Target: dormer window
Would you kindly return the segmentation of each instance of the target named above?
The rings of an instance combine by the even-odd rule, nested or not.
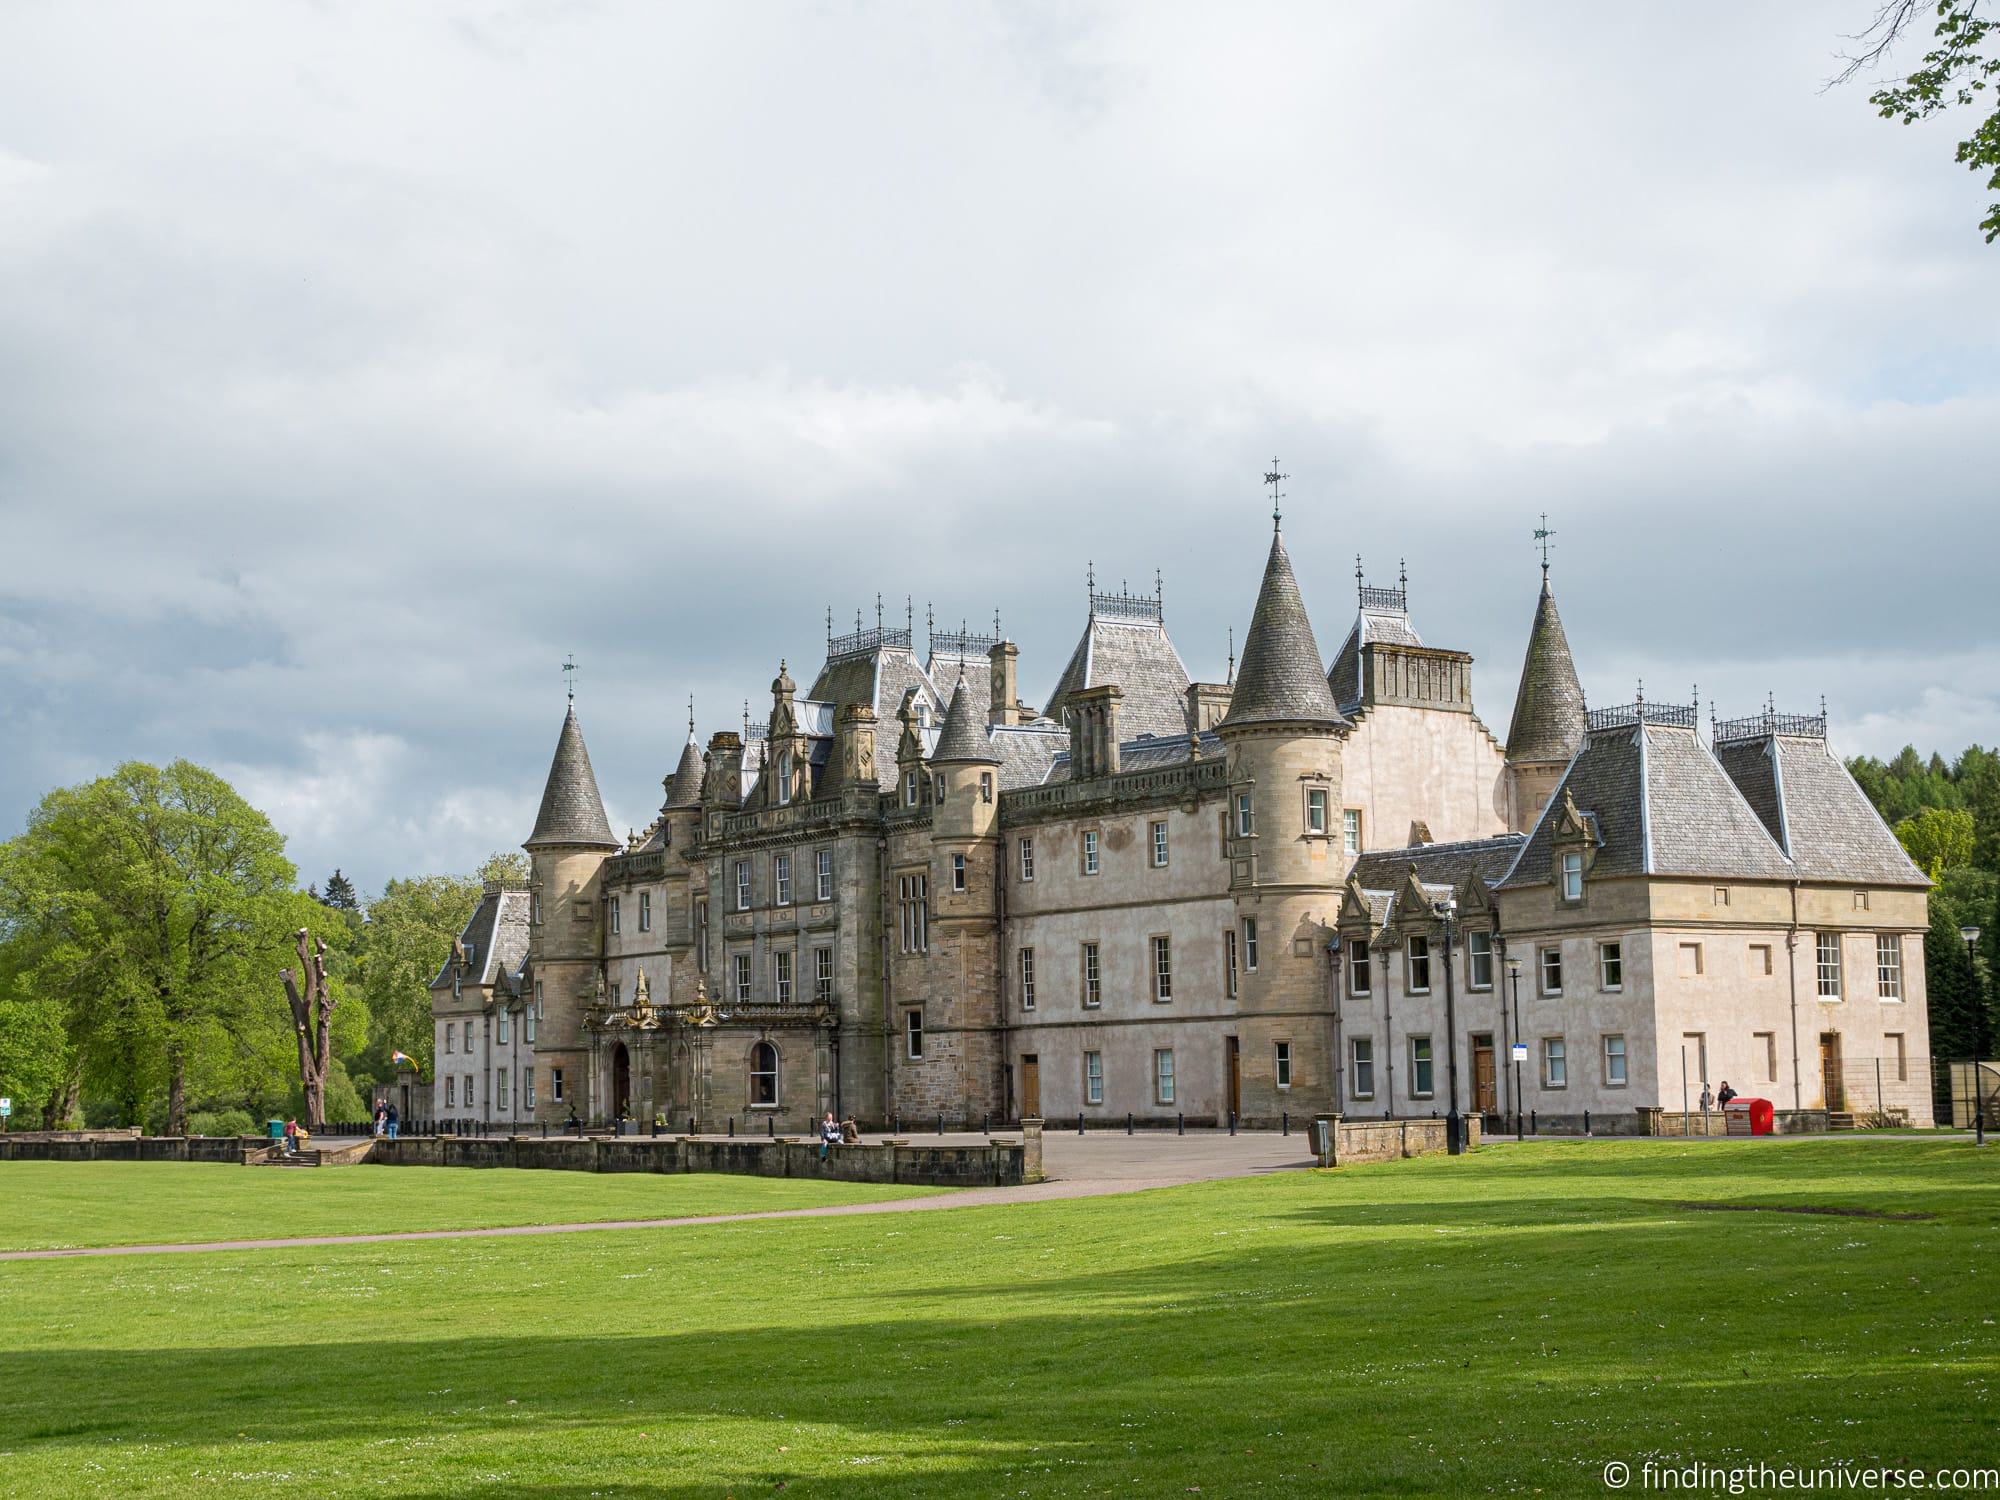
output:
[[[1581,851],[1567,851],[1561,855],[1561,881],[1562,899],[1566,901],[1580,901],[1583,894],[1583,855]]]
[[[792,781],[793,761],[791,751],[785,751],[780,753],[776,760],[775,767],[777,802],[781,805],[788,805],[792,799]]]
[[[906,806],[915,807],[919,804],[920,786],[918,772],[913,769],[905,773],[904,800]]]

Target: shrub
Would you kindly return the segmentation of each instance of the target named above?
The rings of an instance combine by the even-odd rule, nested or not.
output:
[[[191,1113],[188,1117],[187,1128],[190,1135],[218,1136],[249,1135],[259,1133],[248,1111],[235,1109],[220,1111]]]

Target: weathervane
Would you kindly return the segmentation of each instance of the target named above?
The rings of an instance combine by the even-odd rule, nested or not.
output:
[[[1533,534],[1542,554],[1541,566],[1546,580],[1549,569],[1550,540],[1556,532],[1547,526],[1548,516],[1544,511],[1541,515],[1541,526],[1536,529]]]
[[[1274,532],[1278,530],[1281,520],[1281,510],[1280,503],[1283,497],[1282,492],[1278,489],[1279,484],[1290,476],[1279,471],[1279,460],[1274,456],[1271,469],[1265,474],[1263,482],[1271,487],[1273,492],[1273,510]]]
[[[573,654],[566,655],[562,668],[565,677],[566,695],[569,703],[573,705],[574,699],[574,683],[573,676],[575,669]]]

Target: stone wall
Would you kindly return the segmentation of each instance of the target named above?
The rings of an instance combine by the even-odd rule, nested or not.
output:
[[[91,1161],[187,1161],[236,1164],[243,1162],[246,1151],[259,1151],[270,1145],[266,1137],[142,1137],[133,1132],[37,1132],[0,1135],[0,1160]]]
[[[1446,1121],[1423,1119],[1349,1122],[1330,1115],[1329,1150],[1320,1162],[1324,1166],[1340,1166],[1447,1153]],[[1482,1140],[1481,1123],[1477,1116],[1466,1116],[1468,1146],[1476,1148]]]
[[[413,1138],[375,1142],[368,1159],[375,1164],[394,1166],[498,1167],[608,1172],[711,1173],[937,1186],[1011,1186],[1040,1179],[1038,1141],[1034,1173],[1029,1174],[1027,1145],[1021,1141],[992,1141],[983,1146],[922,1146],[903,1141],[835,1148],[823,1163],[816,1142],[782,1138],[775,1140],[583,1136],[579,1137]]]

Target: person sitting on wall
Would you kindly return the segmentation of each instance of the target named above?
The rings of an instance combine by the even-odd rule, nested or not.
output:
[[[1713,1105],[1713,1095],[1709,1086],[1704,1083],[1699,1099],[1700,1112],[1705,1115],[1711,1112]]]
[[[820,1126],[820,1158],[823,1163],[829,1159],[831,1145],[843,1143],[843,1129],[836,1121],[832,1111],[828,1109]]]
[[[1733,1089],[1727,1080],[1723,1080],[1717,1093],[1717,1108],[1726,1108],[1730,1101],[1738,1096],[1738,1092]]]
[[[860,1132],[857,1124],[851,1115],[842,1120],[840,1127],[842,1144],[853,1145],[860,1145]]]

